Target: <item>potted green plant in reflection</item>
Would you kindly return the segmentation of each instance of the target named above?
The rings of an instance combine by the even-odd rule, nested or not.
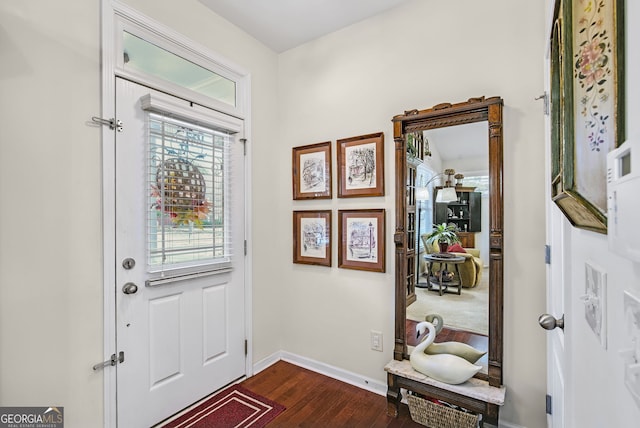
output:
[[[441,253],[445,253],[449,245],[460,242],[460,240],[457,234],[458,228],[455,224],[451,223],[449,224],[444,223],[440,224],[435,224],[432,231],[428,235],[426,240],[428,244],[431,244],[437,240]]]

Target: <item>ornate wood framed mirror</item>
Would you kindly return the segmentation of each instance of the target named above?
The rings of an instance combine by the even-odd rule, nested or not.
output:
[[[411,155],[415,154],[414,145],[415,137],[420,143],[429,130],[448,130],[461,125],[478,124],[485,126],[482,137],[474,143],[487,149],[488,185],[486,191],[488,221],[482,234],[486,242],[484,258],[488,267],[486,275],[488,292],[486,313],[488,318],[487,329],[488,335],[486,369],[476,375],[496,387],[502,385],[503,335],[503,128],[502,118],[503,100],[499,97],[486,98],[480,97],[456,104],[444,103],[425,110],[412,110],[393,118],[394,130],[396,177],[396,227],[394,236],[395,250],[395,337],[394,360],[409,359],[407,333],[415,335],[415,331],[407,332],[407,306],[416,300],[416,285],[419,279],[420,251],[420,234],[417,230],[416,199],[417,176],[408,159],[408,147]],[[453,139],[444,138],[437,144],[445,144]],[[430,152],[423,145],[417,152]],[[463,218],[455,215],[450,213],[450,218]],[[439,293],[430,293],[435,300]],[[463,199],[460,204],[469,203]],[[410,134],[412,142],[407,141]],[[435,201],[432,210],[435,211]]]

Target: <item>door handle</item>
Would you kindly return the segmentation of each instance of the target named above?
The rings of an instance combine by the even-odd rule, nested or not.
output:
[[[564,328],[564,314],[560,319],[556,319],[556,318],[549,314],[544,314],[539,317],[538,321],[541,327],[547,330],[552,330],[557,327],[563,330]]]
[[[135,294],[138,290],[138,286],[130,281],[123,286],[122,290],[124,294]]]

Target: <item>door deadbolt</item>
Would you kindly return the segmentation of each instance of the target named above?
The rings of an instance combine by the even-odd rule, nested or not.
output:
[[[136,284],[129,282],[123,286],[122,290],[124,294],[134,294],[138,291],[138,287]]]
[[[123,260],[122,264],[123,268],[128,270],[132,269],[135,265],[135,260],[132,258],[127,258]]]

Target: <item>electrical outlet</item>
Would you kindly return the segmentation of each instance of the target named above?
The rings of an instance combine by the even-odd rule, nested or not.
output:
[[[371,345],[371,349],[374,350],[382,352],[383,350],[383,336],[382,332],[376,331],[371,331],[370,333]]]

